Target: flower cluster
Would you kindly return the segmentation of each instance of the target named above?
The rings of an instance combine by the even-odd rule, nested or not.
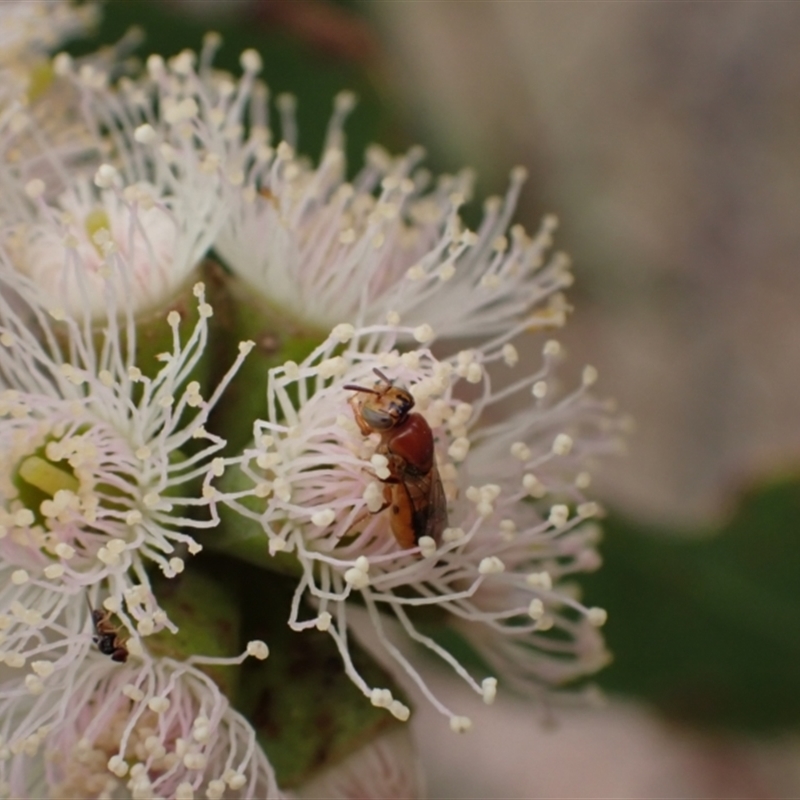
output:
[[[591,478],[584,466],[614,446],[608,408],[587,392],[597,373],[588,366],[576,390],[553,398],[554,369],[561,349],[552,339],[544,345],[541,369],[521,376],[518,352],[505,335],[439,360],[428,347],[397,346],[407,341],[431,339],[430,330],[377,325],[358,328],[342,323],[302,364],[291,362],[270,371],[268,390],[269,420],[256,422],[254,447],[227,462],[242,475],[223,499],[262,527],[272,554],[295,554],[300,574],[289,624],[298,632],[311,627],[329,631],[338,645],[348,674],[370,700],[404,720],[410,711],[382,687],[368,686],[348,655],[348,630],[369,641],[364,625],[371,625],[378,642],[458,731],[471,724],[431,694],[412,656],[397,645],[397,630],[437,654],[489,704],[494,698],[498,679],[490,675],[479,682],[423,628],[426,610],[437,609],[504,676],[531,690],[597,670],[606,658],[597,628],[606,620],[602,609],[586,607],[573,597],[565,583],[576,573],[598,567],[595,519],[601,510],[583,494]],[[406,385],[435,442],[435,463],[422,477],[414,473],[415,464],[392,465],[390,432],[388,456],[377,430],[365,438],[351,409],[354,387],[381,388],[387,375],[395,385]],[[510,397],[531,406],[507,417],[500,407]],[[514,376],[501,390],[492,388],[494,366]],[[425,524],[437,514],[450,520],[441,532],[427,531]],[[404,520],[404,505],[412,506],[410,519]],[[399,540],[405,525],[411,541]],[[385,611],[394,619],[395,630],[390,630]]]
[[[510,223],[525,175],[516,168],[505,197],[488,199],[476,231],[466,228],[458,211],[471,194],[469,173],[430,180],[417,148],[397,157],[373,147],[352,179],[344,159],[344,124],[355,100],[347,93],[337,96],[322,154],[316,166],[297,153],[293,98],[277,97],[280,135],[273,131],[258,53],[244,51],[240,79],[212,68],[219,37],[208,35],[201,52],[149,58],[141,72],[120,76],[108,53],[76,62],[62,53],[47,64],[60,89],[36,98],[0,95],[0,568],[0,797],[280,797],[276,778],[235,686],[214,673],[269,654],[257,638],[224,655],[195,652],[164,598],[192,574],[204,548],[240,557],[244,540],[266,583],[294,581],[287,626],[300,636],[309,628],[330,634],[349,678],[371,703],[405,722],[412,710],[394,686],[374,684],[353,654],[354,637],[446,716],[455,732],[473,724],[432,692],[425,680],[424,650],[440,658],[489,704],[502,684],[541,696],[551,687],[591,673],[607,659],[600,632],[606,613],[579,601],[572,578],[599,565],[596,519],[601,509],[585,495],[597,458],[615,448],[618,422],[608,405],[591,395],[597,372],[588,366],[571,391],[558,378],[561,347],[539,335],[564,323],[569,308],[561,291],[572,282],[567,257],[549,253],[556,220],[547,217],[533,237]],[[297,792],[414,797],[421,787],[405,735],[395,731]],[[3,3],[0,28],[19,40],[8,62],[16,68],[85,24],[88,5]],[[487,669],[481,676],[444,644],[454,632]],[[243,423],[252,439],[240,448],[230,431]],[[262,414],[242,399],[267,397]],[[212,250],[225,265],[208,267]]]

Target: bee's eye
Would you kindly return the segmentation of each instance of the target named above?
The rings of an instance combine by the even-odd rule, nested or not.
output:
[[[363,407],[361,413],[366,423],[371,427],[377,430],[385,430],[391,428],[394,423],[394,417],[385,411],[378,410],[367,407]]]

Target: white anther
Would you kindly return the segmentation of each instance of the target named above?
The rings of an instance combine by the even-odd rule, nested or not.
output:
[[[547,385],[546,381],[541,380],[534,383],[531,390],[532,395],[538,399],[541,399],[545,397],[547,393]]]
[[[453,461],[460,462],[464,460],[469,451],[470,443],[466,437],[459,437],[453,441],[448,450],[448,454]]]
[[[551,507],[548,519],[551,524],[558,528],[565,526],[569,518],[569,507],[563,504],[556,504]]]
[[[116,776],[122,778],[127,774],[129,769],[128,765],[118,753],[110,758],[107,764],[108,769]]]
[[[497,679],[493,677],[488,677],[482,681],[481,685],[484,703],[490,705],[494,702],[497,692]]]
[[[360,590],[366,588],[371,583],[367,573],[355,567],[345,570],[344,580],[355,589]]]
[[[157,140],[158,136],[154,128],[150,124],[146,123],[137,127],[134,132],[134,137],[137,142],[146,145],[153,145]]]
[[[144,617],[137,622],[137,631],[142,636],[148,636],[153,634],[155,630],[155,624],[152,617]]]
[[[317,527],[325,528],[331,525],[334,521],[336,517],[336,513],[333,509],[329,508],[315,513],[311,516],[311,523]]]
[[[421,555],[425,558],[430,558],[434,556],[437,549],[435,540],[429,536],[421,536],[418,542]]]
[[[135,702],[141,702],[145,696],[142,690],[132,684],[128,683],[122,687],[122,693]]]
[[[33,661],[31,665],[32,670],[39,676],[43,678],[47,678],[53,673],[55,668],[53,662],[46,660]]]
[[[484,575],[501,573],[505,570],[505,566],[501,559],[496,556],[489,556],[482,559],[479,564],[478,570],[480,574]]]
[[[353,325],[348,323],[340,323],[333,328],[331,332],[331,337],[342,343],[347,343],[352,339],[355,333],[355,329]]]
[[[420,343],[426,343],[432,340],[434,336],[433,328],[428,324],[422,324],[414,329],[413,336]]]
[[[553,357],[559,355],[561,351],[561,346],[559,342],[555,340],[550,340],[546,342],[543,348],[543,353],[544,355]]]
[[[268,547],[270,554],[274,556],[276,553],[284,551],[288,549],[288,544],[285,539],[278,537],[273,537],[269,539]]]
[[[28,572],[24,569],[18,569],[13,572],[11,576],[11,580],[13,584],[17,585],[21,585],[27,582],[30,578]]]
[[[526,578],[526,583],[533,588],[537,588],[546,591],[550,591],[552,588],[552,579],[550,575],[547,571],[541,571],[543,572],[531,573]]]
[[[147,704],[150,709],[157,714],[161,714],[168,710],[170,703],[168,698],[161,696],[157,696],[150,699]]]
[[[185,781],[176,786],[175,795],[176,800],[194,800],[194,790],[191,784]]]
[[[515,366],[519,360],[519,356],[516,348],[511,343],[506,343],[502,349],[502,353],[504,361],[509,367]]]
[[[557,455],[567,455],[571,450],[573,446],[573,440],[569,435],[561,433],[556,436],[552,446],[552,452]]]
[[[173,557],[169,559],[168,565],[171,571],[175,574],[179,574],[183,572],[185,567],[185,564],[182,558],[177,557]]]
[[[464,538],[465,534],[462,528],[455,527],[457,528],[447,528],[443,531],[442,536],[443,541],[447,543],[454,542]]]
[[[25,192],[29,198],[36,199],[40,197],[44,194],[46,187],[44,181],[37,178],[28,182],[25,186]]]
[[[183,756],[183,763],[186,768],[190,770],[201,770],[205,768],[207,761],[206,756],[202,753],[190,751]]]
[[[248,655],[260,660],[265,660],[269,655],[269,648],[262,640],[250,640],[248,643],[246,648]]]
[[[316,627],[318,631],[324,632],[329,630],[332,621],[332,617],[330,613],[326,611],[322,611],[318,616],[316,622]]]
[[[208,784],[206,795],[207,800],[222,800],[226,787],[224,781],[217,779],[212,779]]]
[[[390,713],[396,718],[401,721],[407,721],[410,716],[410,710],[408,707],[398,700],[393,700],[390,705],[389,708]]]
[[[473,362],[467,367],[466,376],[466,380],[470,383],[476,384],[481,381],[483,374],[483,368],[479,363]]]
[[[384,480],[390,477],[391,473],[388,467],[388,460],[386,456],[376,453],[370,458],[370,462],[374,468],[376,474],[379,479]]]
[[[109,189],[116,183],[119,176],[118,172],[115,167],[109,164],[102,164],[97,170],[95,174],[94,181],[95,185],[102,189]]]
[[[370,696],[370,700],[373,706],[378,707],[388,708],[393,701],[393,697],[391,691],[387,689],[372,688]]]
[[[540,598],[533,598],[530,602],[528,609],[528,615],[534,620],[541,620],[544,614],[545,610],[543,602]]]
[[[605,609],[597,607],[593,607],[588,609],[586,616],[588,622],[595,627],[601,627],[606,623],[608,616],[607,612]]]
[[[529,495],[535,498],[542,498],[546,493],[546,489],[536,476],[531,473],[526,473],[523,477],[523,487],[525,488]]]
[[[261,71],[263,64],[262,60],[259,54],[255,49],[250,48],[243,51],[240,56],[240,64],[245,71],[253,73],[257,73]]]
[[[229,787],[233,791],[237,791],[243,787],[247,783],[247,779],[246,775],[240,772],[235,772],[232,770],[226,770],[226,781]]]

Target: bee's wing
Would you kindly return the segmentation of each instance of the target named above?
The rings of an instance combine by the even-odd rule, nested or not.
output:
[[[441,537],[443,532],[448,526],[447,502],[443,485],[435,461],[430,474],[429,514],[426,529],[426,534],[434,539],[438,546],[441,542]]]
[[[424,475],[415,475],[406,473],[402,482],[412,507],[412,524],[416,544],[422,536],[429,536],[439,545],[442,533],[448,524],[447,505],[443,486],[435,461],[432,469]]]

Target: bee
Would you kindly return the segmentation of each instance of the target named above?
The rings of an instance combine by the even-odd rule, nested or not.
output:
[[[343,387],[358,393],[349,399],[358,426],[364,437],[376,431],[382,437],[376,452],[388,458],[389,477],[384,480],[383,505],[375,514],[389,508],[391,531],[402,548],[406,549],[416,546],[422,536],[429,536],[438,544],[448,523],[445,493],[435,460],[433,433],[430,426],[420,413],[410,413],[416,402],[405,388],[397,385],[378,369],[373,369],[379,380],[372,389],[350,384]]]
[[[120,663],[125,663],[129,657],[129,652],[125,645],[126,641],[120,637],[118,629],[110,621],[110,612],[92,608],[90,604],[91,616],[95,633],[92,638],[94,643],[102,654],[110,656],[111,660]]]

